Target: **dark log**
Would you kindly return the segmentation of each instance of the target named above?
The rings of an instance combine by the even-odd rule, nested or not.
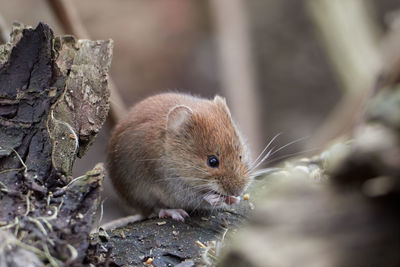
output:
[[[93,263],[98,264],[104,263],[108,257],[111,266],[141,266],[150,258],[152,262],[152,266],[193,266],[200,264],[211,264],[215,259],[221,249],[225,236],[228,236],[244,223],[250,210],[252,204],[248,201],[242,201],[242,203],[235,205],[224,211],[216,211],[211,214],[193,214],[183,222],[178,222],[171,219],[149,219],[133,223],[111,230],[106,231],[102,230],[97,234],[93,235],[91,246],[88,253],[88,260]]]
[[[88,236],[99,198],[104,171],[102,165],[96,166],[93,171],[74,179],[70,176],[73,163],[77,155],[82,156],[104,122],[109,108],[107,82],[107,73],[111,62],[112,48],[112,41],[76,41],[71,37],[54,37],[52,30],[46,25],[41,23],[34,29],[18,24],[14,25],[10,42],[0,47],[0,222],[0,231],[8,231],[14,235],[15,239],[8,239],[5,244],[20,247],[33,252],[42,259],[54,266],[67,262],[79,265],[85,255],[88,244]]]

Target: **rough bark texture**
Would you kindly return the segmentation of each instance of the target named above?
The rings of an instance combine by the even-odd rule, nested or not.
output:
[[[102,165],[95,166],[94,170],[74,180],[70,175],[73,162],[76,156],[83,154],[104,122],[109,108],[108,103],[107,76],[112,54],[112,41],[76,41],[71,37],[54,37],[52,30],[41,22],[34,30],[18,24],[14,25],[10,43],[0,46],[0,199],[1,203],[0,216],[0,231],[10,231],[17,239],[7,239],[4,243],[32,251],[42,259],[54,266],[65,262],[79,264],[85,255],[88,244],[88,236],[99,197],[104,171]],[[0,247],[0,252],[5,249],[5,245]]]
[[[134,223],[109,231],[101,231],[93,236],[92,245],[89,250],[89,257],[91,262],[99,264],[107,261],[114,266],[140,266],[151,257],[153,266],[194,266],[197,264],[211,264],[218,253],[222,245],[223,239],[237,229],[246,219],[252,204],[248,201],[242,201],[242,203],[232,206],[229,210],[216,212],[209,214],[195,214],[186,219],[184,223],[175,221],[171,219],[150,219]]]

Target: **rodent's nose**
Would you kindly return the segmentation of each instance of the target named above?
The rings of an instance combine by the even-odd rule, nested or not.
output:
[[[236,183],[232,182],[234,183],[230,183],[226,186],[224,186],[225,192],[226,190],[227,195],[232,196],[236,196],[236,197],[240,196],[243,192],[243,185],[239,184],[240,183]]]
[[[229,205],[233,204],[238,203],[240,202],[240,198],[235,196],[228,196],[227,198],[226,196],[224,202]]]
[[[240,196],[243,192],[247,186],[247,181],[249,180],[245,177],[240,175],[234,174],[224,176],[220,177],[219,183],[222,190],[221,194],[222,193],[229,196]]]

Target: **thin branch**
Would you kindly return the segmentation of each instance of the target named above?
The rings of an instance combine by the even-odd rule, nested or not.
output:
[[[0,44],[6,43],[8,41],[10,34],[10,32],[5,21],[4,17],[0,14]]]

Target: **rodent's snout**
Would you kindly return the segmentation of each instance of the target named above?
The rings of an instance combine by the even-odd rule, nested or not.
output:
[[[245,178],[238,178],[240,179],[234,178],[226,178],[228,179],[223,179],[221,182],[222,187],[225,194],[225,195],[229,196],[233,196],[238,197],[243,194],[244,191],[247,187],[247,183]]]

